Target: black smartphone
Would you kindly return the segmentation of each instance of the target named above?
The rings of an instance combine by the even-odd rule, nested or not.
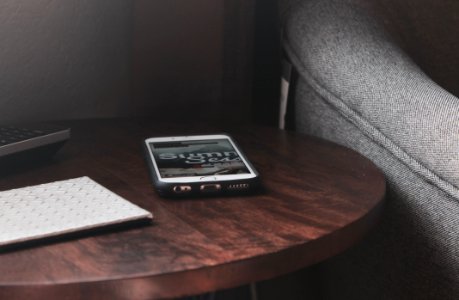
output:
[[[164,137],[155,137],[146,139],[144,145],[147,160],[154,185],[159,194],[163,196],[215,195],[216,194],[252,192],[256,190],[260,184],[259,174],[229,135],[223,134],[209,135]]]

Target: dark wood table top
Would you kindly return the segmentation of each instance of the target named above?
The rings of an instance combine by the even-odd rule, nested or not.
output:
[[[381,173],[372,163],[355,152],[329,142],[288,132],[259,127],[247,127],[232,129],[204,124],[189,124],[185,123],[161,124],[146,120],[86,120],[67,123],[72,127],[72,138],[51,160],[26,168],[1,172],[0,190],[15,188],[83,176],[88,176],[125,198],[154,213],[154,224],[40,244],[0,254],[0,299],[144,299],[178,297],[217,290],[275,277],[321,261],[340,253],[360,240],[378,220],[382,209],[386,181]],[[220,133],[227,132],[233,136],[261,174],[265,190],[257,195],[173,200],[160,198],[153,190],[140,144],[145,137],[184,134]]]

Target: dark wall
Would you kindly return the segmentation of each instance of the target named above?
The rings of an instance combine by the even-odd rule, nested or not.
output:
[[[281,59],[280,42],[281,35],[279,17],[279,12],[277,0],[265,0],[256,2],[255,13],[254,57],[253,96],[252,117],[255,122],[267,125],[277,125],[279,107]]]
[[[132,2],[124,0],[100,0],[58,1],[36,0],[2,0],[0,12],[0,122],[5,123],[12,122],[72,118],[113,116],[122,112],[123,103],[127,102],[129,95],[131,26],[132,22]]]
[[[0,118],[3,122],[144,115],[167,120],[191,119],[245,122],[254,119],[263,123],[272,123],[277,116],[277,104],[279,84],[277,10],[275,1],[269,0],[181,0],[153,1],[147,0],[81,1],[76,4],[58,2],[46,5],[46,1],[6,0],[0,13],[0,77],[2,84],[0,88]]]
[[[141,115],[148,115],[161,119],[179,120],[188,118],[203,119],[215,118],[218,107],[218,101],[221,96],[223,69],[223,32],[224,0],[195,0],[191,1],[175,0],[160,1],[142,0],[134,0],[133,35],[133,49],[132,88],[131,99],[126,108],[130,114]]]

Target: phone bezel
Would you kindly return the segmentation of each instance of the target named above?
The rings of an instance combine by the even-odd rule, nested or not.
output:
[[[151,160],[158,181],[165,183],[191,183],[208,182],[231,181],[237,180],[252,179],[257,177],[257,173],[253,169],[247,159],[240,150],[231,137],[225,134],[214,134],[210,135],[199,135],[181,136],[159,137],[154,137],[145,139],[145,146],[148,151],[150,162]],[[157,163],[149,143],[160,142],[172,142],[204,140],[216,140],[219,139],[227,139],[237,153],[250,173],[246,174],[217,175],[199,176],[189,176],[166,178],[161,177]]]

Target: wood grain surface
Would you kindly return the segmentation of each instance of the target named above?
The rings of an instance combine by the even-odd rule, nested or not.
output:
[[[329,142],[275,129],[256,127],[228,128],[203,124],[176,123],[172,124],[158,124],[151,120],[85,120],[65,123],[72,127],[72,138],[52,160],[25,167],[1,171],[0,190],[15,188],[83,176],[88,176],[130,201],[154,213],[155,219],[151,225],[115,230],[103,233],[49,242],[0,253],[0,299],[148,299],[177,297],[202,293],[275,277],[324,260],[341,252],[359,241],[377,221],[382,210],[385,187],[384,177],[372,163],[355,152]],[[256,195],[173,200],[160,198],[152,187],[141,146],[143,138],[156,136],[230,132],[262,176],[264,190]]]

